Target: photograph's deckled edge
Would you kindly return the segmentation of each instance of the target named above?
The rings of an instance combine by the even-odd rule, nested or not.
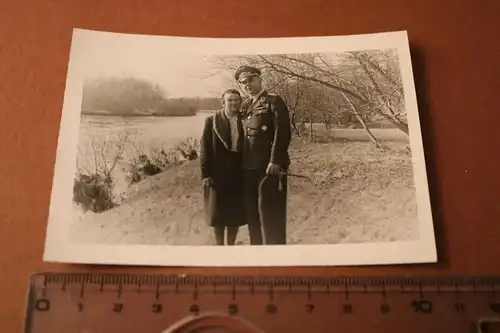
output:
[[[76,160],[82,91],[83,74],[80,66],[85,62],[84,51],[99,32],[79,29],[74,29],[72,38],[58,142],[43,259],[50,262],[161,266],[334,266],[428,263],[437,262],[437,252],[422,139],[407,32],[403,31],[362,35],[370,41],[362,45],[379,45],[375,48],[397,48],[402,73],[410,136],[419,224],[420,240],[408,242],[314,245],[256,246],[214,247],[216,246],[124,245],[80,244],[69,241],[69,226],[72,213],[72,186]],[[308,51],[318,52],[324,45],[311,50],[311,37],[295,37],[291,39],[272,38],[275,44],[294,43],[307,40]],[[346,41],[350,45],[354,39],[361,40],[358,35],[324,37]],[[263,53],[269,49],[269,44],[262,48],[253,43],[251,53]],[[228,39],[228,43],[240,44],[242,40]],[[225,39],[209,39],[214,43],[223,43]],[[275,45],[276,51],[282,53],[282,45]],[[342,47],[335,47],[329,52],[339,52]],[[312,37],[319,44],[325,44],[317,37]],[[175,37],[176,41],[184,41],[183,37]],[[195,39],[204,43],[208,40]],[[358,49],[368,49],[363,46]]]

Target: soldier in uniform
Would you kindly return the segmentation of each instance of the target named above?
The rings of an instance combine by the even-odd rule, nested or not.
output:
[[[291,128],[289,111],[282,97],[263,89],[260,70],[250,66],[240,66],[235,73],[235,78],[251,96],[242,103],[242,114],[244,134],[243,149],[243,176],[245,209],[249,231],[251,245],[259,245],[286,244],[287,171],[290,163],[288,149],[291,138]]]

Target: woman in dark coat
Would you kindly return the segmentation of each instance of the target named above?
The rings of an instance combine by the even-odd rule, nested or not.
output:
[[[206,119],[201,139],[200,154],[201,177],[203,181],[204,201],[207,224],[214,229],[215,243],[223,246],[226,234],[226,245],[234,245],[239,227],[246,224],[245,220],[242,181],[242,171],[241,150],[243,139],[243,131],[241,120],[240,108],[242,101],[241,95],[237,90],[229,89],[222,94],[223,109],[210,116]]]

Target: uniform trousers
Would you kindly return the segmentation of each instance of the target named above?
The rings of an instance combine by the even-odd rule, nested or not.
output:
[[[265,170],[253,170],[245,169],[243,174],[244,184],[244,195],[245,209],[249,232],[251,245],[261,245],[286,244],[286,220],[287,216],[286,212],[287,196],[287,177],[280,175],[266,175]]]

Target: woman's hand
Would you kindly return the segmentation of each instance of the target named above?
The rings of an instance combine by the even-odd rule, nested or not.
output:
[[[214,183],[211,177],[206,177],[208,178],[204,178],[202,182],[203,184],[203,186],[212,186]]]

